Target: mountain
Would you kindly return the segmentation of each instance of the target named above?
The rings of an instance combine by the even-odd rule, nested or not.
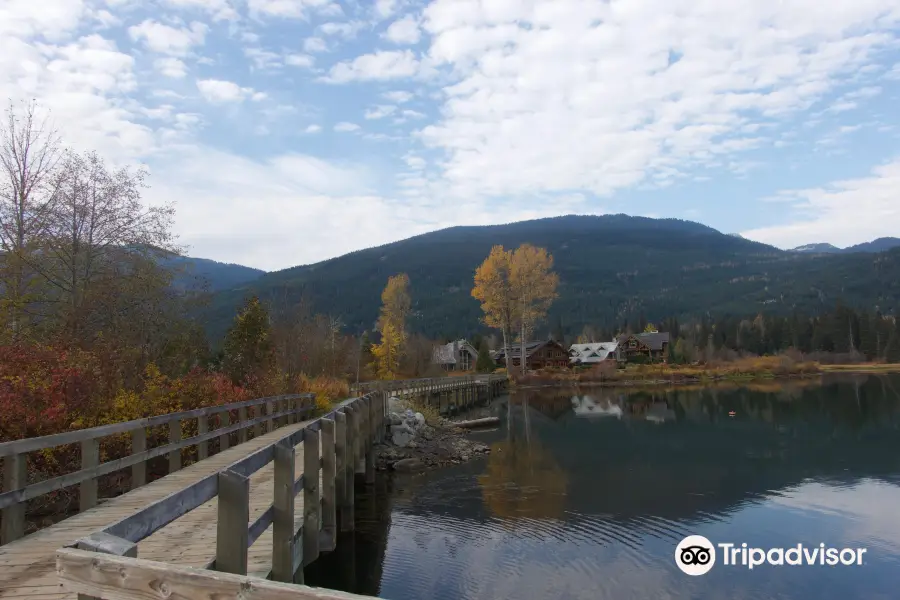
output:
[[[828,243],[817,243],[801,246],[790,250],[791,252],[810,253],[826,253],[830,254],[845,253],[874,253],[886,251],[896,247],[900,247],[900,239],[891,237],[884,237],[868,242],[859,244],[842,249]]]
[[[829,243],[815,243],[798,247],[791,250],[792,252],[807,253],[827,253],[832,254],[841,253],[843,250]]]
[[[453,227],[321,262],[270,273],[214,295],[205,317],[211,340],[219,340],[232,321],[237,308],[250,293],[270,302],[291,303],[305,297],[316,311],[337,315],[354,334],[373,327],[377,318],[381,292],[389,276],[403,271],[410,276],[414,315],[410,327],[429,336],[454,338],[482,331],[480,306],[470,295],[475,270],[496,243],[512,249],[525,242],[546,248],[552,253],[560,280],[559,295],[539,336],[546,333],[550,323],[561,321],[566,333],[578,332],[586,324],[610,328],[641,315],[652,322],[670,316],[730,314],[750,315],[760,310],[786,312],[796,309],[809,312],[831,309],[837,300],[885,311],[900,309],[900,248],[881,254],[809,254],[786,251],[730,235],[691,221],[610,215],[604,216],[569,216],[482,227]]]
[[[212,292],[229,289],[255,280],[266,273],[262,270],[230,263],[223,263],[208,259],[170,255],[160,260],[162,265],[175,269],[176,273],[173,284],[178,288],[193,287],[199,284],[207,284]]]
[[[869,242],[863,243],[846,248],[842,251],[847,253],[854,252],[880,252],[892,249],[893,248],[900,247],[900,239],[892,237],[882,237]]]

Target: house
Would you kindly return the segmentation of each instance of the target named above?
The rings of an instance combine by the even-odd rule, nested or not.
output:
[[[608,360],[612,361],[616,360],[616,355],[617,341],[611,342],[588,343],[582,344],[573,344],[569,350],[570,363],[573,365],[593,365]]]
[[[478,351],[468,342],[464,338],[438,347],[433,350],[432,359],[433,363],[441,366],[444,370],[451,371],[469,371],[474,369],[477,361]]]
[[[626,334],[617,336],[616,359],[620,362],[627,362],[632,361],[639,357],[648,357],[644,359],[653,362],[667,362],[670,334],[654,331],[637,334]]]
[[[532,370],[547,367],[568,367],[569,357],[565,347],[553,340],[536,342],[526,342],[526,367]],[[512,344],[509,349],[512,366],[521,366],[521,343],[516,342]],[[500,349],[494,358],[498,365],[507,366],[505,349]]]

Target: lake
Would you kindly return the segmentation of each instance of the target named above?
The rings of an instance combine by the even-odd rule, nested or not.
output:
[[[841,375],[824,381],[633,392],[605,389],[520,391],[478,411],[501,416],[501,427],[472,435],[492,447],[488,457],[415,477],[380,474],[375,486],[358,488],[356,532],[340,536],[337,549],[306,569],[307,584],[400,600],[515,599],[879,599],[898,598],[900,583],[900,377]],[[727,552],[718,547],[715,565],[703,576],[686,576],[675,563],[676,546],[688,535],[702,535],[713,543],[768,550],[803,545],[803,550],[863,548],[862,565],[812,565],[724,565]]]

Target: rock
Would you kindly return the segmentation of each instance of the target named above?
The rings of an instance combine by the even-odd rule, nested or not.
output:
[[[400,447],[407,447],[413,438],[413,434],[403,430],[398,430],[393,432],[392,433],[391,441],[394,445]]]
[[[413,440],[408,443],[407,446],[409,448],[415,449],[419,447],[419,445]]]
[[[392,465],[393,470],[400,472],[408,472],[406,473],[416,472],[422,470],[425,466],[423,462],[416,458],[406,458],[408,459],[403,459],[396,462]]]
[[[426,420],[423,414],[419,412],[417,412],[414,416],[416,422],[418,427],[420,428],[425,426],[426,422]]]
[[[391,396],[388,400],[388,411],[394,412],[400,409],[400,404],[401,402],[399,398],[395,396]]]
[[[397,412],[392,412],[388,414],[387,419],[389,425],[400,425],[404,422],[402,418]]]

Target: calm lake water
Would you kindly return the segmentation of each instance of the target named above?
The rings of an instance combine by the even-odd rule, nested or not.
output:
[[[900,377],[844,376],[821,385],[810,383],[636,393],[558,390],[514,394],[482,410],[502,417],[501,427],[473,435],[493,448],[490,457],[416,477],[383,476],[357,500],[357,532],[340,537],[337,550],[306,570],[307,583],[395,600],[518,599],[895,599],[900,597]],[[676,544],[693,533],[717,542],[729,542],[767,549],[795,545],[867,548],[862,566],[722,566],[721,558],[708,574],[694,578],[680,572],[674,561]]]

